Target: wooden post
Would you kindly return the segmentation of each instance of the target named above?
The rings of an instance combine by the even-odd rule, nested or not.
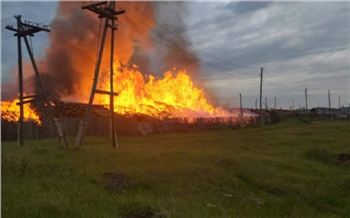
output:
[[[114,11],[115,6],[115,2],[110,2],[108,7],[103,5],[107,4],[107,2],[98,2],[87,5],[83,5],[82,9],[87,9],[95,13],[99,14],[99,18],[105,18],[105,24],[100,45],[100,48],[95,70],[93,82],[91,92],[87,109],[83,118],[80,123],[77,137],[75,146],[78,148],[82,145],[82,141],[85,134],[86,128],[91,111],[95,93],[101,94],[105,94],[110,95],[111,125],[111,130],[115,133],[112,133],[113,142],[113,147],[116,147],[116,141],[114,121],[114,100],[113,95],[117,95],[116,93],[112,92],[113,88],[113,56],[114,44],[113,40],[114,36],[114,30],[118,29],[114,24],[114,20],[117,19],[117,15],[125,13],[125,10]],[[109,92],[104,90],[96,90],[97,86],[99,74],[103,53],[107,31],[108,27],[112,28],[111,56],[111,66],[110,70],[111,72],[110,81],[111,87]],[[112,24],[110,25],[108,20],[112,20]]]
[[[24,35],[24,39],[32,65],[34,69],[36,81],[36,85],[37,84],[39,88],[39,92],[44,95],[45,95],[45,99],[49,113],[49,116],[52,121],[54,125],[54,127],[58,134],[59,139],[63,147],[67,149],[68,148],[66,139],[62,129],[58,118],[56,117],[55,117],[53,109],[49,100],[47,96],[45,89],[41,81],[38,68],[34,59],[34,56],[31,49],[30,48],[29,42],[26,36],[27,35]]]
[[[261,71],[260,86],[260,114],[261,126],[263,126],[263,120],[262,105],[262,87],[263,71],[263,67],[261,67]]]
[[[114,24],[115,22],[113,18],[111,21],[112,25],[111,30],[111,45],[110,64],[110,105],[111,121],[112,141],[112,147],[114,148],[118,147],[117,139],[116,134],[115,126],[114,111],[114,83],[113,79],[114,71],[114,33],[115,29],[114,28]],[[111,7],[114,11],[115,7],[115,2],[111,2]]]
[[[92,105],[94,99],[94,95],[96,90],[100,68],[102,58],[104,47],[107,30],[108,22],[108,18],[106,18],[104,30],[102,35],[102,39],[100,44],[100,48],[97,62],[94,75],[94,79],[93,82],[90,96],[88,106],[86,110],[84,118],[82,119],[80,123],[77,137],[75,147],[80,147],[81,146],[83,137],[85,134],[87,123],[91,113]]]
[[[17,34],[18,52],[18,66],[19,78],[18,76],[19,82],[19,100],[20,114],[18,122],[18,145],[21,146],[24,144],[23,133],[23,124],[24,126],[23,119],[24,115],[23,106],[23,76],[22,59],[21,34]],[[20,30],[21,28],[21,19],[20,21],[21,16],[19,15],[15,17],[17,20],[17,29]]]
[[[242,103],[242,98],[241,93],[239,94],[240,98],[240,113],[242,118],[243,118],[243,114]]]
[[[308,101],[307,96],[308,98],[307,93],[307,88],[305,88],[305,100],[306,106],[306,110],[308,110]]]
[[[18,133],[19,145],[23,145],[23,104],[32,102],[36,100],[43,99],[43,97],[46,101],[48,108],[51,109],[51,105],[48,99],[48,95],[44,90],[43,86],[40,80],[39,72],[37,66],[35,62],[33,53],[28,41],[27,34],[33,36],[34,33],[42,31],[51,32],[45,26],[41,27],[38,25],[35,26],[29,23],[22,23],[20,15],[14,17],[17,19],[17,29],[9,25],[5,27],[7,29],[16,32],[15,36],[17,36],[18,40],[18,52],[19,58],[18,56],[19,74],[19,87],[20,91],[19,95],[20,103],[19,101],[20,109],[20,116],[18,124]],[[22,64],[21,41],[21,37],[23,37],[35,73],[35,80],[41,94],[41,95],[26,96],[26,97],[23,96],[23,81]],[[67,148],[67,145],[65,137],[61,129],[57,128],[60,138],[61,143]],[[22,100],[25,98],[33,98],[25,101]],[[49,110],[51,114],[52,111],[53,110]]]
[[[331,109],[331,101],[330,94],[330,90],[328,90],[328,99],[329,109]]]

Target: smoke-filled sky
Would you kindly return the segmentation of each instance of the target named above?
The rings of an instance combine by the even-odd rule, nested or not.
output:
[[[338,95],[342,105],[348,106],[350,102],[350,72],[349,68],[350,22],[350,2],[323,2],[319,3],[311,2],[169,2],[145,3],[134,12],[135,2],[122,4],[129,16],[123,15],[119,17],[120,25],[116,37],[116,43],[128,50],[128,39],[135,43],[130,59],[136,62],[145,73],[153,73],[157,75],[175,65],[179,68],[186,67],[194,78],[210,95],[209,100],[214,103],[218,100],[220,105],[228,105],[234,107],[239,105],[239,93],[242,93],[244,107],[255,107],[255,101],[259,96],[260,68],[264,66],[263,99],[267,98],[268,107],[273,107],[275,96],[277,100],[277,107],[289,108],[294,98],[294,108],[305,106],[304,89],[308,89],[309,107],[328,106],[328,90],[330,90],[332,107],[338,107]],[[55,17],[60,4],[52,2],[1,2],[2,36],[1,48],[2,60],[2,97],[16,90],[17,78],[17,41],[5,27],[7,25],[16,25],[13,15],[22,14],[24,19],[44,24],[59,23]],[[77,30],[85,18],[99,23],[97,16],[83,16],[88,12],[67,3],[61,10],[62,14],[73,21],[51,26],[51,33],[38,32],[32,39],[34,53],[36,58],[41,60],[50,59],[46,64],[55,63],[60,53],[56,51],[67,44],[56,37],[59,32],[63,38],[68,24],[74,32],[66,33],[67,36],[80,33],[86,30]],[[136,25],[132,19],[140,16],[144,22],[135,28],[150,37],[141,37],[140,33],[130,29]],[[67,75],[50,77],[47,82],[65,81]],[[85,37],[84,42],[94,43],[89,49],[95,51],[97,39]],[[74,86],[67,90],[64,84],[57,88],[63,92],[75,92]],[[28,54],[23,52],[24,60],[29,62]],[[93,24],[89,28],[95,28],[92,35],[99,32]],[[49,65],[44,69],[53,72]],[[64,61],[55,68],[65,65]],[[74,80],[66,82],[74,84]],[[53,46],[56,50],[52,51]]]

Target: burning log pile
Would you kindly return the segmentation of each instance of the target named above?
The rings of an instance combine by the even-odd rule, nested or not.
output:
[[[143,114],[130,113],[122,114],[115,113],[116,130],[118,135],[144,135],[169,132],[184,132],[198,130],[225,128],[236,126],[241,122],[238,116],[222,117],[166,117],[162,118],[154,117]],[[83,103],[61,102],[52,103],[54,110],[55,116],[59,118],[64,132],[68,136],[76,136],[81,118],[84,116],[88,105]],[[30,112],[36,115],[36,119],[26,119],[26,138],[33,139],[55,137],[55,132],[48,115],[48,110],[47,106],[41,107],[32,107],[37,109],[32,109],[28,106]],[[87,135],[96,136],[110,136],[110,111],[103,105],[92,105],[91,118],[87,130]],[[16,111],[3,111],[2,116],[2,140],[16,140],[17,133],[16,122],[18,115]],[[245,123],[254,122],[247,116]]]
[[[9,101],[1,101],[1,119],[4,120],[11,122],[17,122],[19,118],[19,106],[17,105],[18,101],[19,100],[15,100],[11,102]],[[24,107],[24,115],[23,113],[24,119],[25,121],[29,121],[31,120],[36,122],[40,124],[40,119],[38,115],[35,110],[34,110],[28,105],[26,104],[22,107]]]
[[[199,73],[200,65],[196,56],[190,47],[180,50],[170,47],[166,49],[159,50],[153,42],[143,36],[150,34],[157,22],[149,21],[148,28],[138,28],[139,22],[125,15],[125,22],[143,32],[139,34],[132,32],[125,28],[118,29],[118,39],[121,43],[115,48],[113,57],[114,63],[110,63],[108,59],[102,59],[101,66],[101,71],[96,88],[104,93],[113,88],[113,92],[118,94],[113,101],[117,134],[122,135],[148,134],[175,131],[188,131],[198,129],[220,128],[250,122],[239,118],[237,114],[219,107],[215,107],[207,100],[208,94],[200,87],[201,81],[197,81],[195,76]],[[80,7],[80,3],[61,1],[54,21],[61,25],[53,25],[50,38],[50,45],[43,60],[39,61],[39,68],[44,70],[42,78],[47,90],[54,99],[61,100],[52,104],[55,116],[59,118],[64,132],[67,136],[76,136],[79,125],[87,110],[87,105],[80,102],[88,102],[95,65],[95,47],[90,45],[96,43],[100,33],[99,23],[94,16],[85,16],[81,10],[71,10]],[[93,103],[99,105],[93,105],[86,133],[90,135],[105,136],[110,134],[110,110],[106,107],[110,102],[110,95],[95,95]],[[25,121],[34,121],[37,127],[44,129],[43,138],[55,134],[48,118],[49,112],[47,106],[38,104],[31,108],[28,104],[24,110],[29,113],[24,115]],[[143,12],[155,17],[154,3],[136,3],[131,6],[126,2],[119,4],[128,6],[138,19],[143,20]],[[2,121],[9,121],[13,123],[18,120],[18,106],[14,105],[10,109],[2,110]],[[159,70],[152,69],[149,54],[151,48],[157,53],[152,56],[158,57]],[[181,33],[187,29],[178,22],[165,25]],[[107,69],[109,65],[113,65],[113,82],[110,81],[111,76]],[[170,13],[164,13],[165,19],[158,20],[161,22],[176,20],[168,17]],[[90,28],[76,28],[76,26],[85,26],[81,23],[89,24]],[[182,5],[176,3],[173,9],[183,11],[178,7]],[[74,19],[83,15],[85,19]],[[16,135],[16,131],[5,133]],[[27,81],[35,81],[30,76]],[[71,25],[67,25],[65,21],[69,21]],[[35,82],[29,82],[26,84],[35,84]],[[62,13],[69,10],[71,13]],[[165,6],[161,10],[166,10]],[[138,10],[133,10],[134,6]]]
[[[59,118],[66,117],[71,117],[80,118],[84,116],[87,109],[87,104],[81,103],[61,102],[61,101],[57,103],[56,102],[54,109],[54,115]],[[110,115],[109,110],[102,105],[92,105],[92,111],[91,116],[94,118],[104,116],[108,116]],[[48,116],[48,109],[46,106],[42,111],[38,112],[40,113],[42,118],[47,118]]]

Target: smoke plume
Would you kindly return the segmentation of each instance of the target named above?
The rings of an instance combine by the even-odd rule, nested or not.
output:
[[[199,64],[195,53],[188,44],[177,38],[173,34],[179,35],[183,40],[189,41],[186,32],[187,28],[183,20],[186,10],[185,3],[179,2],[116,2],[116,9],[124,8],[126,13],[118,16],[118,29],[115,33],[115,61],[119,61],[124,64],[134,63],[139,66],[139,70],[144,73],[160,74],[175,67],[179,69],[187,69],[188,73],[194,76],[198,71]],[[90,94],[97,56],[97,50],[102,34],[105,19],[99,19],[97,14],[87,10],[81,10],[81,2],[69,2],[61,1],[57,10],[55,19],[51,22],[50,45],[46,52],[45,60],[40,62],[40,68],[44,85],[49,92],[57,98],[75,101],[87,100]],[[101,72],[108,72],[109,68],[110,40],[110,31],[108,29],[101,67]]]
[[[79,99],[85,99],[90,93],[97,56],[97,50],[102,33],[104,22],[100,19],[98,19],[98,15],[86,10],[81,10],[81,2],[60,2],[55,18],[51,24],[50,43],[49,49],[46,52],[46,61],[40,66],[43,73],[43,81],[46,87],[51,93],[60,98],[70,96]],[[123,63],[127,63],[134,52],[134,40],[142,40],[144,47],[146,48],[152,41],[145,39],[150,29],[138,28],[136,22],[123,15],[119,15],[120,27],[115,33],[115,60]],[[108,29],[101,68],[102,72],[107,70],[109,66],[110,42],[110,31]],[[137,9],[134,13],[136,17],[142,12],[152,13],[151,3],[147,2],[137,3]],[[138,29],[138,33],[132,30],[123,26],[124,24]],[[123,4],[117,3],[116,8],[123,7]]]
[[[198,72],[200,63],[196,53],[191,46],[190,40],[186,33],[187,33],[187,26],[184,21],[184,18],[187,12],[186,3],[184,2],[157,2],[156,7],[156,15],[158,24],[155,28],[155,32],[151,34],[161,42],[156,44],[156,49],[158,56],[162,58],[163,69],[159,70],[166,70],[171,69],[175,67],[178,69],[186,69],[188,73],[192,76],[196,75]],[[165,43],[168,46],[164,46]]]

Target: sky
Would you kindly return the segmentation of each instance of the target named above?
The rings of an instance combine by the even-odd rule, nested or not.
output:
[[[277,108],[290,108],[294,100],[294,108],[305,107],[305,87],[308,91],[308,108],[320,106],[328,108],[328,90],[330,90],[332,107],[338,107],[340,97],[341,105],[350,106],[350,72],[349,68],[350,30],[350,2],[247,2],[227,1],[225,2],[185,2],[185,11],[182,16],[182,20],[187,27],[185,33],[195,52],[201,61],[199,79],[203,82],[203,89],[214,94],[209,101],[234,108],[239,105],[239,96],[241,92],[243,107],[255,107],[255,101],[259,96],[261,67],[263,67],[263,101],[267,98],[268,107],[274,107],[274,97],[277,101]],[[1,78],[1,83],[16,83],[17,48],[16,39],[9,30],[5,29],[5,25],[16,25],[13,15],[21,14],[24,19],[44,24],[49,24],[56,14],[57,2],[50,2],[1,2],[1,53],[2,57]],[[32,38],[34,53],[36,57],[43,57],[49,44],[48,33],[40,32]],[[24,59],[28,59],[28,55],[24,53]]]

